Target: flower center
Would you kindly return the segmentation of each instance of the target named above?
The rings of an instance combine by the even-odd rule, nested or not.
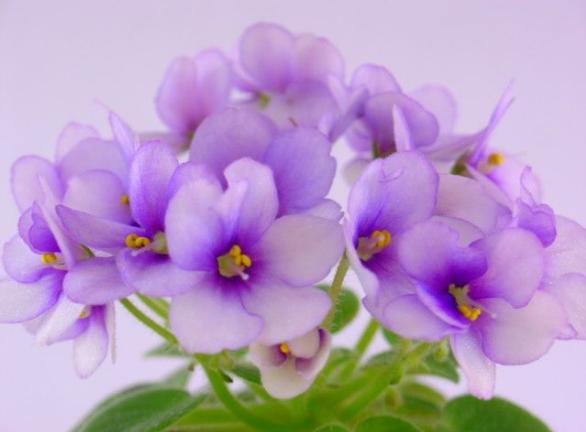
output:
[[[471,321],[476,321],[482,313],[482,309],[478,307],[473,305],[471,300],[468,295],[469,291],[469,287],[467,285],[463,287],[459,287],[454,284],[450,284],[449,289],[449,293],[452,295],[456,302],[458,310],[464,317]]]
[[[217,258],[218,266],[218,270],[221,275],[228,278],[239,276],[244,280],[248,279],[248,274],[244,273],[246,269],[252,267],[252,261],[250,257],[242,252],[242,250],[239,245],[234,245],[230,248],[229,252]]]
[[[287,343],[281,343],[279,347],[279,350],[282,354],[287,355],[290,353],[290,349]]]
[[[505,162],[505,158],[503,154],[498,152],[493,152],[488,155],[487,160],[487,165],[495,167],[500,166],[504,164]]]
[[[126,246],[131,249],[141,249],[150,245],[151,244],[151,240],[150,239],[146,237],[140,236],[137,234],[133,233],[128,235],[127,236],[124,241]]]
[[[90,316],[92,311],[92,310],[91,306],[87,306],[85,307],[84,307],[78,318],[79,319],[84,319]]]
[[[41,262],[46,265],[48,265],[55,264],[58,260],[58,258],[56,254],[54,253],[43,253],[41,256]]]
[[[370,237],[359,237],[358,242],[357,253],[361,260],[367,261],[374,255],[378,253],[391,244],[392,238],[390,233],[386,230],[376,230],[371,233]]]
[[[120,203],[123,205],[129,205],[130,201],[129,198],[130,197],[126,194],[120,196]]]

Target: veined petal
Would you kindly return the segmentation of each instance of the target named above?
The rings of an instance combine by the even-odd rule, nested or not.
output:
[[[129,206],[121,202],[121,198],[127,193],[126,188],[118,176],[109,171],[101,170],[92,170],[80,174],[74,177],[69,180],[67,190],[63,199],[63,205],[75,210],[81,211],[95,216],[112,220],[124,224],[130,224],[132,220]]]
[[[0,280],[0,322],[13,323],[28,321],[33,319],[39,316],[51,308],[58,300],[61,290],[64,272],[55,271],[48,274],[36,281],[31,283],[19,283],[8,279]]]
[[[207,165],[219,176],[223,173],[224,169],[232,162],[243,157],[248,157],[260,161],[273,137],[276,128],[267,117],[252,110],[244,109],[229,108],[221,112],[209,116],[200,125],[191,145],[190,160],[196,163],[202,163]]]
[[[178,339],[182,347],[189,352],[212,354],[218,353],[225,349],[238,349],[247,345],[259,335],[263,327],[263,319],[246,311],[237,293],[223,291],[220,287],[214,286],[212,281],[204,280],[194,289],[182,295],[173,298],[170,310],[170,323],[171,329]]]
[[[328,193],[332,184],[336,168],[336,161],[330,154],[331,145],[325,136],[312,129],[299,127],[292,130],[279,134],[269,146],[263,161],[272,168],[279,196],[280,214],[289,214],[308,209],[318,204]]]
[[[168,199],[168,191],[169,183],[178,164],[177,158],[163,143],[157,142],[143,144],[136,153],[131,163],[129,181],[129,198],[133,216],[136,222],[150,233],[164,230],[164,220]]]
[[[563,335],[568,324],[564,310],[558,301],[549,293],[542,291],[537,291],[529,303],[523,308],[515,309],[503,300],[497,299],[488,299],[483,301],[482,305],[488,312],[481,315],[477,323],[477,327],[482,337],[483,352],[493,361],[500,364],[513,365],[525,364],[537,360],[547,352],[559,336]]]
[[[134,250],[127,249],[120,252],[116,258],[117,265],[120,271],[122,278],[127,285],[147,296],[157,297],[178,295],[196,287],[203,276],[202,272],[197,272],[184,270],[176,266],[171,260],[169,256],[150,252],[143,252],[136,255]]]
[[[36,156],[24,156],[19,159],[12,165],[11,172],[11,187],[14,198],[19,209],[22,212],[29,208],[35,201],[39,202],[43,202],[45,195],[39,179],[43,179],[56,196],[60,198],[63,194],[63,187],[57,171],[53,164],[46,159]]]
[[[239,50],[239,59],[245,72],[254,80],[261,89],[271,91],[283,91],[291,79],[291,58],[295,43],[295,39],[292,34],[282,27],[275,24],[265,23],[259,23],[247,28],[240,39]]]
[[[5,271],[12,278],[20,282],[32,282],[36,281],[49,272],[54,270],[52,267],[43,263],[39,254],[33,252],[23,240],[20,236],[16,235],[4,245],[3,254],[2,258]]]
[[[104,318],[103,308],[95,308],[90,316],[88,328],[74,341],[74,362],[76,371],[81,378],[86,378],[93,374],[106,357],[108,352],[109,337]]]
[[[130,234],[143,234],[142,228],[117,222],[83,212],[75,210],[65,206],[59,205],[56,210],[59,217],[70,236],[79,243],[97,249],[109,251],[125,247],[125,238]]]
[[[521,307],[527,305],[542,282],[544,266],[544,253],[542,244],[534,234],[523,229],[510,228],[489,236],[474,243],[473,247],[484,252],[487,259],[488,269],[484,274],[470,284],[470,295],[476,299],[497,297],[506,300],[512,307]]]
[[[244,306],[248,312],[261,317],[264,321],[263,329],[258,339],[260,343],[271,345],[297,338],[303,335],[320,324],[330,309],[331,303],[328,295],[319,289],[311,287],[305,288],[290,288],[276,281],[255,286],[243,294],[242,301]]]
[[[340,258],[344,249],[344,239],[341,227],[338,223],[322,218],[306,215],[289,215],[277,219],[266,232],[255,248],[253,260],[257,260],[267,273],[293,286],[310,286],[324,278]]]
[[[215,271],[217,267],[216,258],[220,248],[224,247],[225,230],[221,219],[217,212],[212,208],[220,197],[222,193],[220,186],[216,183],[205,180],[200,180],[186,184],[177,191],[169,203],[165,220],[167,244],[171,258],[178,266],[186,270]]]
[[[65,293],[71,300],[88,305],[102,305],[111,301],[121,299],[126,297],[134,292],[134,288],[125,284],[116,265],[115,259],[111,257],[105,258],[97,257],[78,262],[73,268],[69,270],[64,280],[63,287]]]
[[[483,353],[479,338],[476,332],[472,330],[464,333],[453,335],[450,339],[451,348],[454,355],[468,382],[468,388],[471,394],[480,399],[487,399],[491,398],[494,392],[495,378],[495,364]]]

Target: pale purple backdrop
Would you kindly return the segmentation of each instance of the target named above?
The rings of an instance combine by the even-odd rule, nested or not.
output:
[[[58,131],[71,119],[104,123],[96,99],[115,109],[138,130],[160,129],[151,100],[168,61],[176,55],[191,54],[211,45],[231,50],[244,27],[259,20],[277,21],[296,31],[309,31],[328,36],[346,56],[348,71],[365,60],[388,65],[407,90],[432,80],[450,86],[460,101],[460,129],[470,131],[481,126],[506,83],[514,77],[517,101],[495,136],[494,143],[528,159],[543,179],[548,202],[558,211],[586,224],[586,1],[562,1],[407,1],[321,1],[317,0],[273,1],[158,1],[0,0],[0,239],[8,239],[15,230],[17,214],[9,193],[8,174],[11,162],[24,153],[39,153],[50,157]],[[176,366],[164,361],[142,360],[141,353],[159,341],[119,309],[119,359],[115,365],[107,364],[91,378],[81,382],[73,372],[70,345],[39,348],[20,326],[0,326],[0,431],[65,431],[97,401],[111,391],[137,381],[160,377]],[[530,366],[499,368],[497,392],[534,410],[558,432],[583,432],[586,428],[586,343],[558,343],[546,357]],[[356,323],[338,338],[344,343],[351,343],[360,329]],[[338,181],[333,194],[338,200],[345,200],[346,186]],[[335,150],[342,163],[351,155],[343,143]],[[447,391],[463,391],[462,385]]]

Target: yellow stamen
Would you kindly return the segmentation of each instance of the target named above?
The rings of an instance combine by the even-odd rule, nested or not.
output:
[[[290,349],[287,343],[281,343],[279,347],[280,352],[283,354],[287,355],[290,353]]]
[[[358,241],[358,245],[357,250],[359,256],[363,261],[367,261],[374,255],[379,252],[383,249],[391,244],[392,240],[392,236],[388,230],[376,230],[371,233],[370,237],[360,237]]]
[[[85,306],[80,314],[78,319],[84,319],[90,316],[91,314],[91,310],[92,310],[90,306]]]
[[[125,244],[128,248],[133,249],[141,249],[147,246],[151,243],[150,239],[146,237],[140,236],[134,233],[127,235],[125,239]]]
[[[41,256],[41,262],[46,265],[47,265],[53,264],[58,261],[58,259],[55,253],[43,253]]]
[[[487,159],[487,163],[492,166],[500,166],[505,163],[505,158],[503,154],[497,152],[493,152],[488,155]]]
[[[129,196],[126,194],[125,194],[120,197],[120,203],[124,205],[128,205],[130,201],[129,200]]]
[[[458,310],[464,317],[471,321],[475,321],[479,318],[482,313],[482,309],[471,305],[470,300],[468,296],[469,288],[468,286],[461,287],[457,287],[455,284],[451,284],[448,289],[449,293],[453,296],[456,302]]]
[[[231,277],[239,275],[244,278],[246,277],[244,270],[252,266],[252,261],[250,257],[242,252],[242,250],[239,245],[233,245],[230,249],[228,253],[217,258],[218,264],[218,269],[221,275],[225,277]]]

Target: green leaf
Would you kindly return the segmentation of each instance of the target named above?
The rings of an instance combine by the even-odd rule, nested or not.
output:
[[[439,360],[433,353],[424,359],[423,364],[425,370],[422,370],[421,373],[429,374],[435,376],[446,379],[454,383],[458,383],[460,379],[456,363],[451,356],[450,356],[443,360]]]
[[[446,406],[444,412],[446,426],[453,432],[502,432],[506,431],[523,432],[552,432],[541,420],[522,408],[504,399],[496,398],[486,401],[479,400],[471,396],[463,396],[450,401]]]
[[[382,328],[382,332],[383,336],[385,339],[391,346],[398,346],[401,340],[401,337],[395,333],[388,330],[384,328]]]
[[[259,385],[261,384],[260,373],[257,367],[249,363],[237,363],[229,372],[246,381]]]
[[[145,357],[149,358],[150,357],[179,357],[183,358],[186,357],[190,357],[190,355],[181,350],[178,346],[169,344],[168,343],[164,343],[152,349],[145,353]]]
[[[379,416],[377,417],[372,417],[365,420],[356,427],[355,432],[417,432],[421,431],[409,422],[390,416]]]
[[[330,332],[334,334],[340,331],[352,321],[356,316],[360,307],[360,303],[357,296],[349,289],[344,286],[340,292],[335,308],[336,307],[330,328]],[[318,285],[319,288],[326,292],[330,291],[328,285]]]
[[[322,426],[317,429],[314,430],[314,432],[348,432],[348,429],[340,425],[335,424],[332,424],[328,425]]]
[[[185,391],[180,389],[158,385],[149,385],[125,391],[113,396],[102,403],[75,428],[73,432],[153,432],[160,431],[167,427],[200,404],[205,397],[204,395],[193,397]]]

